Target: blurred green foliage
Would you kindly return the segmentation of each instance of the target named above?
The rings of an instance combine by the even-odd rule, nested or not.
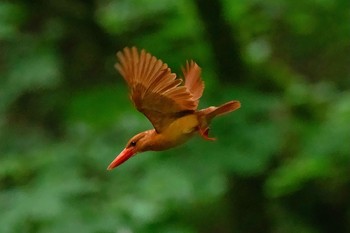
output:
[[[122,232],[185,232],[280,232],[284,233],[349,232],[350,228],[350,35],[349,0],[287,1],[216,1],[220,15],[202,14],[201,1],[152,0],[42,1],[0,1],[0,232]],[[114,69],[116,51],[132,45],[144,48],[164,61],[178,73],[187,58],[196,60],[202,68],[206,87],[200,106],[216,105],[235,98],[242,102],[242,109],[214,121],[210,132],[219,139],[212,143],[196,138],[181,147],[162,152],[149,152],[137,156],[111,172],[106,171],[107,165],[122,149],[129,137],[152,126],[145,117],[134,109],[128,98],[126,85]],[[232,42],[240,51],[236,54],[213,46],[225,33],[232,36]],[[244,65],[241,74],[229,74],[219,69],[216,64],[228,64],[236,58]],[[212,36],[203,16],[212,23],[226,22],[231,30]],[[204,0],[206,7],[213,3]]]

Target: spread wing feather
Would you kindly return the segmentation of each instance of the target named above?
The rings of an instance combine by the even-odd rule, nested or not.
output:
[[[190,62],[186,61],[186,65],[185,69],[183,66],[182,71],[185,78],[185,85],[186,87],[193,96],[193,98],[196,102],[197,106],[199,101],[199,100],[202,95],[204,88],[204,83],[201,78],[201,69],[192,59]]]
[[[119,62],[115,66],[127,83],[130,89],[130,97],[138,111],[142,112],[151,122],[155,128],[157,132],[161,132],[174,120],[185,113],[194,112],[197,108],[198,104],[198,100],[202,94],[204,86],[200,76],[200,69],[198,65],[192,61],[186,65],[186,69],[184,69],[185,85],[180,85],[183,79],[177,79],[176,76],[165,63],[143,50],[140,52],[134,47],[130,48],[124,48],[122,52],[118,52],[117,55]]]

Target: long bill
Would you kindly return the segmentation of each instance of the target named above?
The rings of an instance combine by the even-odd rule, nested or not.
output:
[[[133,150],[133,148],[125,148],[110,164],[107,168],[107,170],[111,170],[120,165],[126,161],[136,153]]]

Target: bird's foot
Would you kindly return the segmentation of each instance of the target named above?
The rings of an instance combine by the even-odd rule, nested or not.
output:
[[[202,137],[206,140],[212,141],[216,140],[216,138],[210,137],[208,136],[209,132],[209,127],[205,128],[204,130],[200,128],[199,131],[200,136]]]

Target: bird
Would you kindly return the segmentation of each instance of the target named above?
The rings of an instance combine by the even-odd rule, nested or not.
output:
[[[121,152],[110,164],[106,170],[112,170],[123,163],[136,154],[147,151],[163,151],[182,144],[192,137],[196,134],[207,140],[212,141],[216,139],[208,136],[209,126],[213,118],[236,110],[242,106],[238,100],[232,100],[217,107],[213,106],[204,109],[198,110],[198,105],[204,89],[204,83],[201,77],[201,69],[194,60],[186,61],[186,65],[182,68],[183,78],[178,78],[164,62],[143,49],[140,51],[135,47],[126,47],[121,51],[117,52],[116,56],[119,61],[114,65],[129,86],[130,98],[137,110],[145,115],[152,124],[154,128],[137,134],[128,141],[125,148]]]

